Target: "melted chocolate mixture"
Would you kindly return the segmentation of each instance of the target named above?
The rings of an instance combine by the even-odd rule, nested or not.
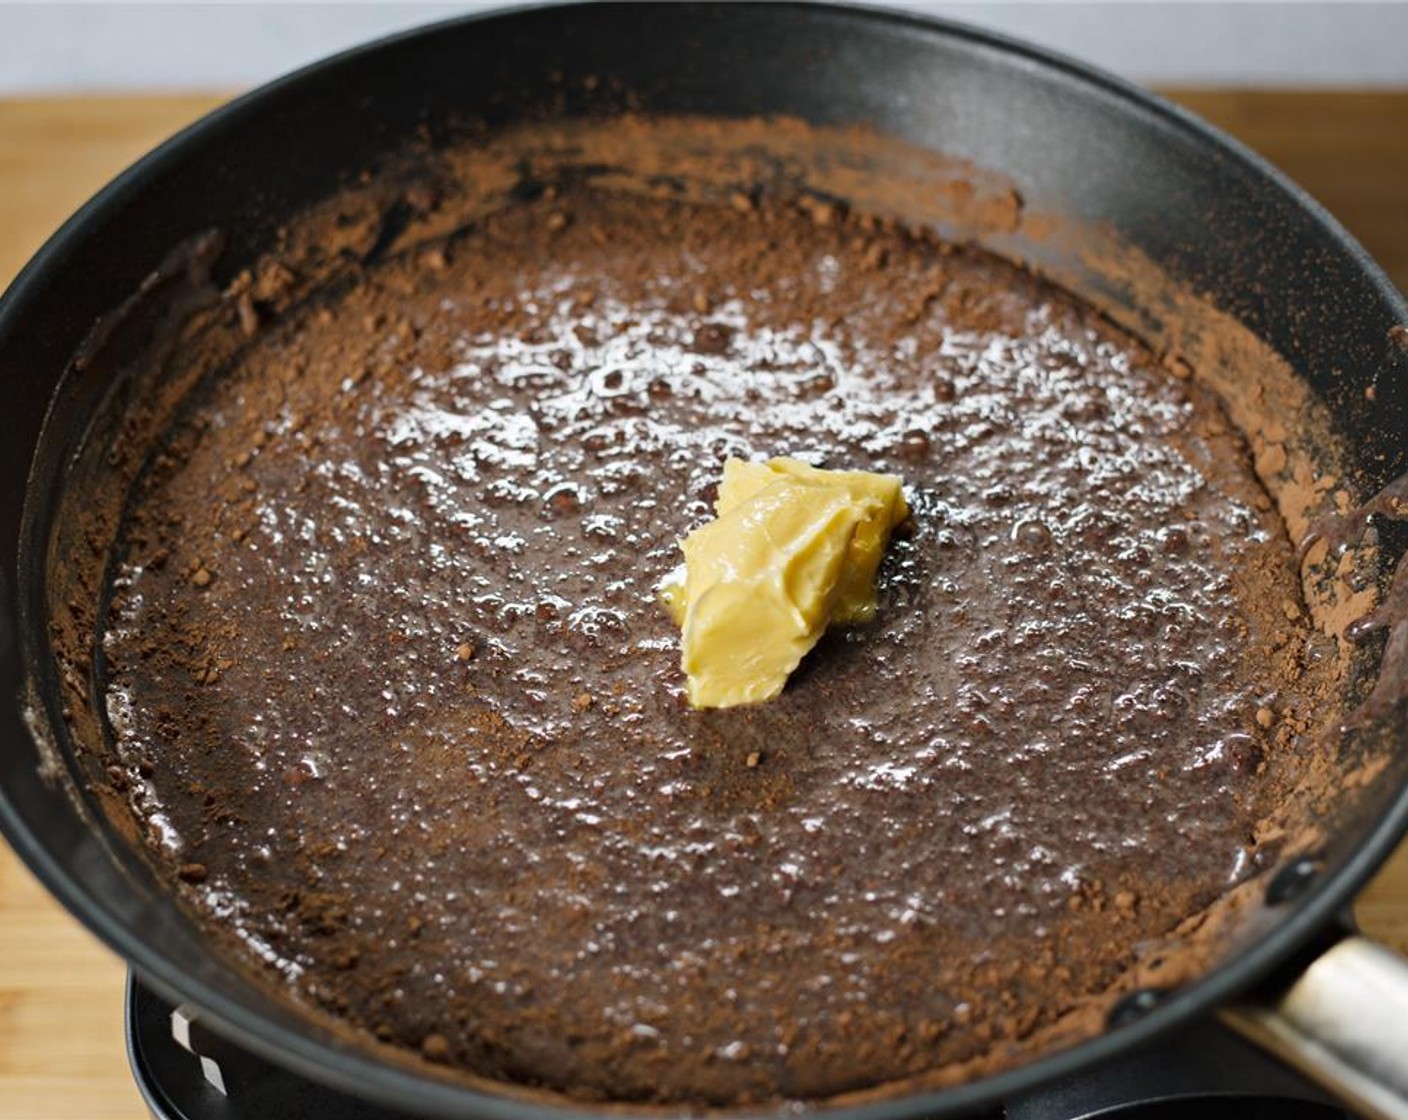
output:
[[[434,1062],[593,1098],[729,1103],[831,1094],[943,1068],[956,1079],[1018,1060],[1060,1019],[1107,995],[1183,921],[1255,868],[1254,827],[1292,772],[1310,694],[1327,684],[1313,660],[1289,541],[1216,402],[1073,298],[998,260],[815,206],[715,208],[584,190],[513,207],[431,251],[387,263],[256,334],[238,364],[197,393],[133,496],[106,641],[108,707],[120,754],[138,771],[142,811],[199,910],[233,931],[301,997]],[[883,565],[877,621],[827,638],[775,703],[699,713],[683,705],[676,633],[654,595],[685,534],[707,518],[723,458],[784,454],[826,466],[902,473],[914,516]]]

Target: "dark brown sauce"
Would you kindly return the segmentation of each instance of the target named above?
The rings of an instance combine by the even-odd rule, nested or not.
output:
[[[1133,962],[1159,953],[1176,925],[1254,870],[1256,825],[1290,774],[1330,679],[1302,605],[1293,548],[1217,403],[1083,305],[1001,261],[829,211],[708,207],[584,192],[516,207],[417,257],[385,263],[351,290],[260,330],[236,367],[198,394],[134,497],[107,642],[109,714],[143,809],[201,910],[232,929],[294,989],[345,1020],[441,1063],[589,1097],[728,1103],[833,1094],[951,1065],[957,1078],[1020,1060],[1044,1027],[1115,989]],[[723,458],[781,455],[904,475],[914,522],[886,557],[875,624],[828,636],[778,701],[751,709],[695,713],[683,705],[676,634],[654,595],[683,535],[706,518]]]

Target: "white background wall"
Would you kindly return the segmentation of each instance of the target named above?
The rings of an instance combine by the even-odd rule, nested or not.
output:
[[[1408,2],[1167,2],[1050,2],[889,0],[890,6],[926,11],[972,22],[1050,46],[1142,82],[1175,84],[1408,86]],[[255,84],[334,51],[403,28],[490,5],[478,0],[456,3],[397,2],[171,3],[17,3],[0,0],[0,94],[81,90],[208,88],[238,88]]]

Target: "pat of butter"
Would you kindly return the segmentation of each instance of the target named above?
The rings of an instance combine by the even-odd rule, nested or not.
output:
[[[788,677],[832,621],[844,624],[869,621],[875,613],[875,578],[892,530],[909,515],[898,477],[865,472],[822,470],[793,459],[775,458],[761,464],[728,459],[716,504],[717,519],[690,534],[681,544],[686,563],[662,583],[661,596],[682,632],[682,661],[690,704],[696,707],[722,707],[761,702],[779,695]]]

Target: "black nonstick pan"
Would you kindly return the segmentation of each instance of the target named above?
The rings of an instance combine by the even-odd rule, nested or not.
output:
[[[114,373],[153,333],[111,313],[159,272],[185,266],[172,249],[220,230],[217,277],[229,278],[272,246],[282,226],[415,138],[433,146],[469,120],[482,131],[545,115],[570,118],[621,112],[793,117],[818,125],[863,124],[920,149],[967,161],[1016,185],[1027,208],[1125,246],[1172,284],[1276,353],[1324,409],[1355,458],[1346,475],[1365,499],[1408,470],[1408,306],[1353,240],[1307,196],[1230,140],[1149,94],[1060,58],[963,27],[871,10],[791,5],[605,5],[514,11],[439,25],[337,57],[255,92],[199,122],[128,171],[80,211],[39,253],[0,302],[0,351],[9,419],[0,450],[0,687],[15,700],[0,711],[0,819],[8,839],[52,892],[165,996],[201,1007],[231,1040],[310,1077],[414,1113],[518,1119],[567,1110],[566,1105],[467,1087],[401,1066],[293,1011],[214,948],[110,818],[90,776],[93,748],[71,735],[64,708],[93,683],[53,655],[54,594],[76,536],[56,518],[72,501],[86,440],[121,388]],[[1394,709],[1372,767],[1358,769],[1313,845],[1292,846],[1256,880],[1266,920],[1202,977],[1133,994],[1097,1038],[980,1082],[835,1106],[856,1118],[939,1117],[993,1107],[1039,1085],[1109,1060],[1204,1016],[1219,1015],[1373,1115],[1408,1117],[1408,965],[1349,932],[1342,918],[1357,891],[1408,828],[1408,722]],[[980,240],[1054,274],[1151,337],[1180,338],[1180,304],[1097,267],[1069,237],[1028,238],[1000,231]],[[1381,525],[1386,570],[1402,541]]]

